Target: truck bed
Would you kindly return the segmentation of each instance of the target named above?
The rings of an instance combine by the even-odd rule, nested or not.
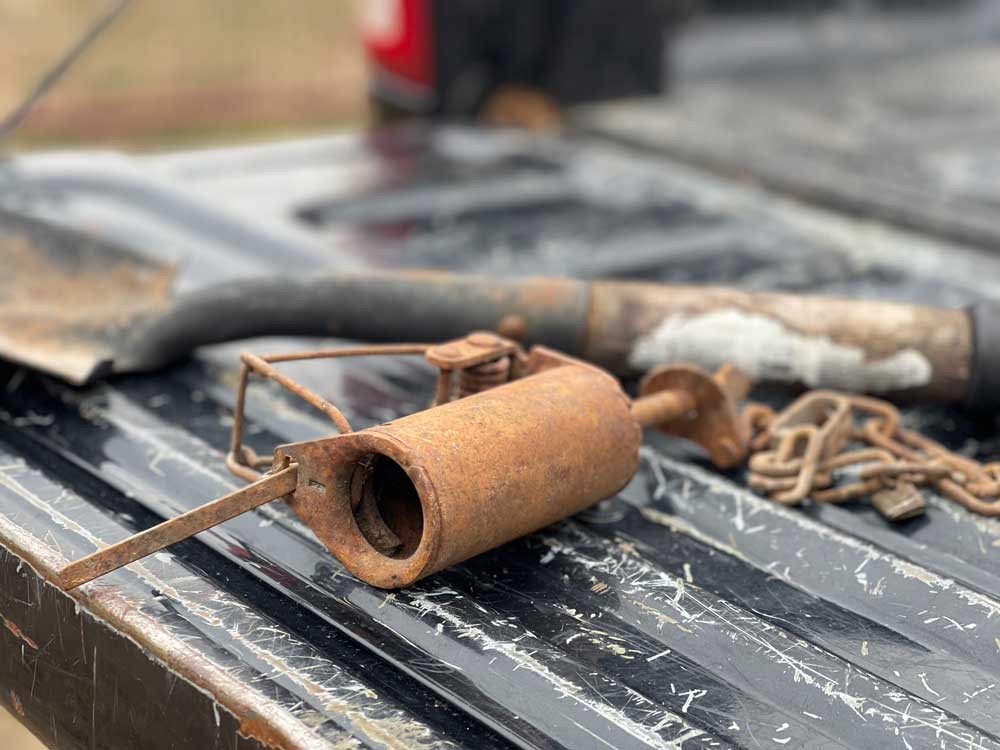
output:
[[[66,596],[42,580],[61,559],[73,559],[239,486],[224,466],[239,351],[289,350],[316,342],[273,340],[212,348],[167,371],[76,389],[9,365],[0,372],[0,639],[0,699],[52,748],[134,747],[473,748],[1000,748],[1000,526],[929,492],[926,516],[892,527],[865,503],[784,508],[747,490],[742,471],[720,473],[696,450],[649,433],[637,477],[618,495],[575,517],[391,594],[352,579],[281,503],[245,515]],[[181,262],[178,285],[186,289],[248,273],[312,274],[321,268],[431,266],[498,274],[553,273],[737,285],[957,305],[999,296],[1000,260],[968,245],[833,213],[600,137],[545,138],[442,126],[145,157],[92,153],[27,155],[0,166],[0,204],[67,223]],[[412,357],[300,364],[294,375],[343,408],[353,424],[370,425],[421,408],[432,394],[433,373]],[[248,395],[249,439],[258,450],[329,433],[330,426],[279,391],[258,383]],[[995,420],[942,407],[909,407],[905,422],[972,457],[1000,455]]]

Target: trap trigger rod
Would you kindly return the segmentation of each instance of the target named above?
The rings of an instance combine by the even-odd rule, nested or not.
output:
[[[297,466],[290,465],[249,485],[110,546],[106,547],[62,568],[59,574],[59,584],[65,590],[70,590],[163,549],[168,546],[213,527],[240,514],[278,499],[294,491],[297,484]]]

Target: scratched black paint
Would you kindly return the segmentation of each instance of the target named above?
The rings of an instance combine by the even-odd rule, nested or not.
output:
[[[0,605],[6,627],[0,630],[0,672],[5,676],[0,701],[13,713],[19,716],[33,732],[59,748],[132,747],[146,746],[152,730],[161,736],[157,747],[203,747],[215,750],[239,750],[263,747],[260,743],[240,736],[238,719],[217,707],[202,691],[150,659],[138,645],[78,609],[74,600],[42,581],[16,555],[0,549]]]

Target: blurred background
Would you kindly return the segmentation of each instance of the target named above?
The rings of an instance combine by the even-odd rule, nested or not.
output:
[[[617,96],[645,95],[707,78],[764,77],[939,47],[968,35],[981,38],[997,27],[996,3],[980,0],[629,0],[629,13],[607,14],[607,0],[461,0],[450,4],[424,0],[298,0],[293,4],[248,0],[180,1],[169,3],[133,2],[53,87],[6,146],[18,149],[80,144],[115,145],[134,150],[177,148],[203,143],[245,141],[360,127],[403,103],[404,114],[465,115],[491,108],[485,91],[510,80],[548,91],[561,105]],[[110,0],[0,0],[0,115],[11,109],[110,4]],[[434,27],[430,54],[443,93],[437,105],[422,107],[399,95],[413,76],[412,41],[398,24]],[[491,119],[510,124],[506,111]],[[385,44],[384,34],[405,36]],[[369,88],[380,103],[371,108]]]
[[[365,68],[357,22],[358,0],[298,0],[291,4],[253,0],[177,0],[169,3],[135,2],[97,41],[39,105],[13,141],[20,148],[57,144],[118,144],[133,147],[179,147],[195,141],[228,141],[361,126],[367,114]],[[104,0],[0,0],[0,111],[6,113],[109,4]]]

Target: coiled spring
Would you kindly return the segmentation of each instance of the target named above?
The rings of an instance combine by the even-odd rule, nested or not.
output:
[[[461,398],[481,392],[508,382],[511,369],[511,358],[507,355],[494,360],[460,370],[457,379],[457,396]]]

